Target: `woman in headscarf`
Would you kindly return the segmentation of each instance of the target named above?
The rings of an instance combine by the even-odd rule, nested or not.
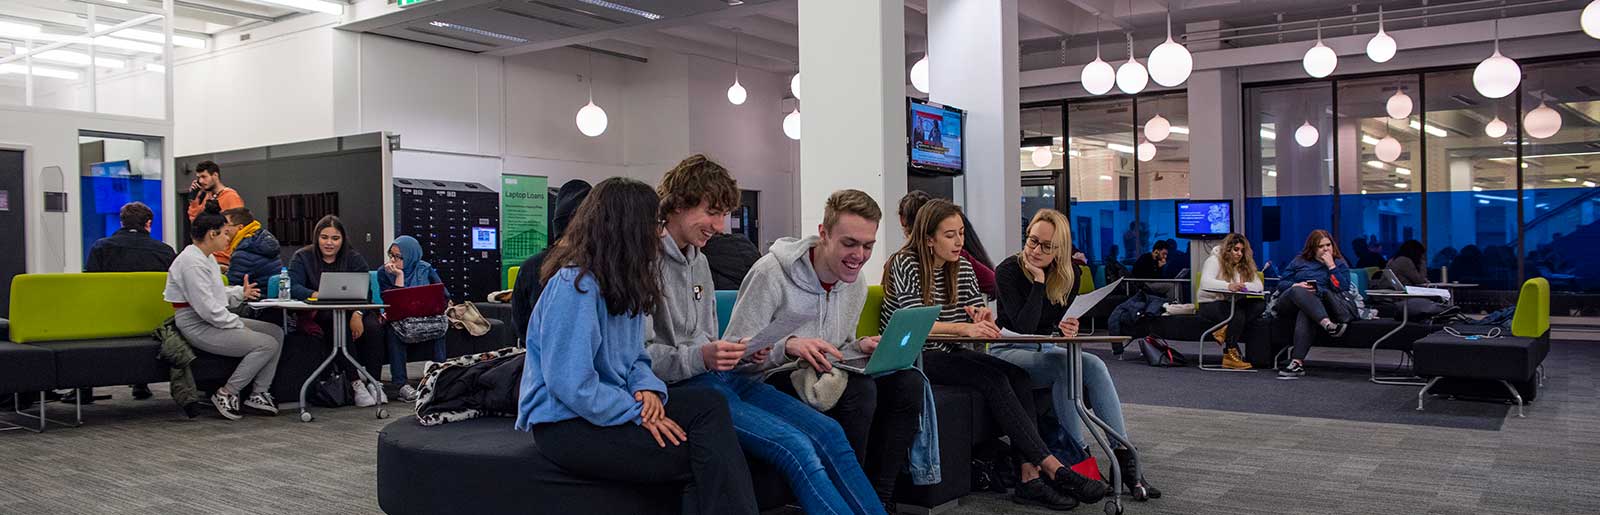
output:
[[[443,283],[437,271],[428,261],[422,260],[422,250],[419,242],[411,236],[399,236],[388,248],[385,264],[379,271],[379,283],[381,291]],[[398,390],[398,397],[407,402],[415,401],[418,394],[416,389],[407,383],[406,365],[409,361],[407,344],[400,339],[397,333],[392,330],[387,332],[389,352],[391,381]],[[446,359],[446,341],[443,336],[432,342],[432,361],[441,362]],[[443,294],[449,298],[447,289]]]

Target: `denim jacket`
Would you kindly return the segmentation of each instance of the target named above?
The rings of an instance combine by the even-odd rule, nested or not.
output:
[[[921,359],[919,355],[916,371],[923,376],[924,393],[923,398],[924,404],[919,424],[919,429],[912,446],[908,462],[908,471],[915,485],[930,485],[942,483],[936,408],[936,404],[930,381],[921,369]]]

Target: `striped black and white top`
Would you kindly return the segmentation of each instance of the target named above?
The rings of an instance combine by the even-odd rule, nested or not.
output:
[[[889,275],[886,279],[886,293],[881,313],[880,330],[885,329],[894,313],[900,309],[930,305],[923,302],[920,269],[921,265],[913,254],[901,252],[891,256]],[[934,271],[932,284],[934,304],[941,306],[938,322],[955,323],[972,323],[964,307],[984,307],[987,301],[979,288],[974,270],[966,258],[961,258],[957,278],[956,299],[946,299],[947,274],[942,269]],[[925,349],[948,352],[961,349],[960,345],[936,343],[929,343]]]

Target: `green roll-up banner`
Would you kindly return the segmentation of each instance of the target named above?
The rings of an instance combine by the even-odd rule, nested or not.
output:
[[[548,217],[548,177],[538,176],[503,174],[501,194],[502,280],[506,281],[506,272],[513,266],[518,266],[529,257],[545,249],[547,245]],[[508,289],[513,285],[508,282],[501,287]]]

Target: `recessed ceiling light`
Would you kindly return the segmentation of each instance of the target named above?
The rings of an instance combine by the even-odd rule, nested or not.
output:
[[[345,7],[341,4],[323,0],[253,0],[254,2],[272,4],[287,7],[299,10],[305,10],[335,15],[342,15]]]
[[[651,12],[604,0],[578,0],[586,4],[609,9],[642,17],[652,21],[662,19],[661,15]]]
[[[161,44],[164,40],[161,34],[153,31],[138,29],[125,29],[111,34],[116,37],[157,44]],[[174,34],[173,39],[173,46],[203,49],[207,47],[205,39]],[[103,24],[95,24],[96,31],[101,31],[111,28],[113,25]]]
[[[489,38],[512,42],[520,44],[529,42],[524,38],[503,34],[478,28],[440,21],[433,21],[428,24],[433,27],[454,30]]]
[[[64,50],[51,50],[36,54],[35,59],[68,65],[83,66],[89,64],[89,56],[79,52]],[[125,67],[126,63],[119,59],[103,57],[96,57],[95,62],[97,66],[105,68],[120,69]],[[20,47],[13,47],[14,55],[24,55],[28,53],[28,49]]]

